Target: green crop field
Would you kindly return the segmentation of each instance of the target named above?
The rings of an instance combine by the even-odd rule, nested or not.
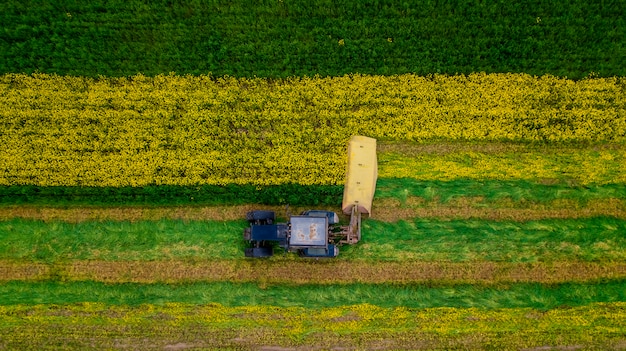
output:
[[[404,1],[383,0],[293,1],[72,1],[8,2],[0,4],[0,350],[43,350],[123,349],[142,350],[620,350],[626,348],[626,65],[625,1]],[[361,242],[341,246],[335,259],[306,259],[279,249],[268,259],[244,258],[246,213],[254,209],[273,210],[280,221],[309,208],[341,212],[348,142],[352,134],[377,138],[378,180],[370,216],[364,216]]]
[[[579,0],[565,2],[526,0],[519,2],[449,1],[401,2],[390,0],[380,0],[365,3],[353,0],[291,1],[192,1],[181,4],[164,1],[90,1],[88,5],[71,1],[37,2],[8,2],[0,6],[0,20],[4,29],[0,34],[0,72],[39,72],[92,76],[126,76],[141,72],[148,75],[172,72],[239,76],[280,77],[309,75],[336,76],[357,72],[364,74],[398,74],[411,72],[423,75],[432,73],[523,72],[535,75],[551,74],[576,78],[586,77],[592,72],[605,76],[625,76],[623,39],[626,35],[623,1],[592,2]]]

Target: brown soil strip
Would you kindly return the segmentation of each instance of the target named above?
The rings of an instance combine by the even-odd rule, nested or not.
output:
[[[33,219],[47,221],[63,221],[75,223],[85,221],[103,221],[107,220],[118,221],[129,221],[170,219],[193,220],[230,220],[245,219],[245,215],[248,211],[258,209],[271,209],[279,213],[285,213],[285,207],[256,205],[241,205],[239,206],[184,207],[87,207],[65,208],[27,206],[20,206],[0,207],[0,220],[5,220],[16,218]]]
[[[416,197],[410,197],[403,201],[396,199],[378,199],[372,209],[372,219],[390,222],[415,218],[464,219],[472,218],[494,220],[507,220],[522,221],[548,219],[586,218],[604,216],[626,219],[626,200],[614,198],[590,200],[583,207],[577,200],[557,200],[546,203],[516,203],[509,200],[503,200],[496,202],[488,202],[479,197],[461,197],[444,204],[437,201],[429,201]],[[8,220],[14,218],[21,218],[48,221],[62,221],[71,222],[112,220],[117,221],[128,221],[170,219],[193,220],[240,220],[245,218],[246,212],[256,209],[267,209],[275,211],[279,217],[286,217],[285,206],[241,205],[238,206],[188,207],[95,207],[63,208],[23,206],[0,207],[0,220]],[[290,208],[291,213],[297,214],[306,208]],[[329,210],[339,211],[338,208],[325,208]]]
[[[49,279],[51,276],[51,271],[50,266],[44,264],[20,262],[4,261],[0,261],[0,281],[15,280],[34,280]]]
[[[613,198],[594,200],[589,200],[585,206],[580,206],[579,202],[574,200],[557,200],[542,204],[533,203],[527,204],[514,202],[507,200],[494,203],[485,202],[482,198],[460,198],[445,204],[434,202],[427,202],[422,199],[415,197],[402,202],[396,199],[384,199],[378,200],[372,211],[374,219],[391,222],[416,218],[463,219],[474,218],[478,219],[524,221],[546,219],[564,219],[587,218],[605,216],[626,219],[626,200]]]
[[[386,153],[395,153],[409,156],[413,156],[427,154],[444,155],[453,153],[474,152],[486,154],[521,153],[519,152],[539,151],[546,154],[562,154],[566,152],[575,152],[578,150],[587,150],[590,148],[594,150],[623,150],[626,146],[621,144],[611,143],[603,143],[591,146],[559,145],[560,146],[520,143],[504,142],[468,142],[457,141],[453,142],[423,143],[397,142],[379,142],[377,146],[377,151],[379,154]]]
[[[475,152],[487,154],[500,154],[510,152],[519,152],[530,149],[527,145],[510,143],[499,143],[495,142],[483,143],[447,142],[430,144],[410,143],[378,143],[377,150],[378,154],[389,153],[395,153],[410,156],[429,154],[443,155],[462,152]]]
[[[626,278],[626,263],[561,262],[545,263],[465,262],[370,262],[327,260],[303,260],[274,259],[270,260],[250,260],[190,262],[178,261],[77,261],[46,267],[39,264],[22,264],[17,270],[14,263],[0,261],[0,281],[23,280],[61,279],[78,281],[87,280],[116,283],[125,282],[150,283],[161,282],[169,283],[178,282],[212,281],[255,282],[261,284],[281,283],[302,284],[396,283],[401,284],[413,283],[480,284],[533,282],[544,283],[579,282]]]

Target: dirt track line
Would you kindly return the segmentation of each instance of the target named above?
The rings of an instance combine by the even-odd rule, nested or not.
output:
[[[526,143],[504,142],[497,142],[493,141],[485,142],[466,142],[460,141],[448,142],[428,143],[386,142],[383,141],[378,143],[377,150],[379,154],[390,153],[395,153],[411,157],[425,154],[444,155],[456,153],[471,152],[487,154],[499,154],[529,152],[538,152],[546,154],[553,154],[574,153],[580,150],[587,150],[589,146],[563,145],[558,146],[550,145],[530,145]],[[596,150],[622,150],[624,145],[617,143],[602,143],[591,147]]]
[[[373,262],[343,261],[243,260],[224,260],[192,263],[180,261],[76,261],[51,265],[0,261],[0,281],[20,280],[29,281],[52,279],[60,279],[68,281],[83,281],[88,280],[115,283],[129,282],[142,283],[151,283],[162,282],[168,283],[205,281],[212,282],[224,281],[237,282],[308,284],[391,283],[407,284],[412,283],[456,283],[460,284],[525,283],[535,282],[542,283],[580,282],[616,279],[626,279],[626,262],[620,263],[566,262],[542,263],[468,262],[453,263],[449,262]]]
[[[614,198],[591,200],[583,207],[577,201],[567,200],[558,200],[543,204],[497,203],[486,202],[481,198],[459,198],[444,204],[415,197],[411,197],[402,202],[396,199],[379,199],[372,209],[372,219],[389,222],[419,218],[460,219],[479,219],[524,221],[546,219],[569,219],[605,216],[626,219],[626,200]],[[200,220],[242,220],[248,211],[255,209],[266,209],[275,211],[278,216],[285,216],[285,206],[248,205],[236,206],[186,207],[92,207],[64,208],[25,206],[0,207],[0,220],[9,220],[13,218],[19,218],[49,221],[62,221],[75,223],[85,221],[103,221],[107,220],[122,221],[156,220],[161,219]],[[289,209],[293,213],[298,213],[306,208],[294,207]],[[330,210],[337,211],[340,209],[324,208]]]
[[[50,266],[42,263],[28,263],[5,261],[0,261],[0,281],[17,280],[33,280],[50,279]]]
[[[255,209],[278,209],[278,207],[247,205],[239,206],[184,207],[88,207],[64,208],[29,206],[13,206],[0,208],[0,219],[5,220],[16,218],[33,219],[47,221],[64,221],[73,223],[87,221],[103,221],[107,220],[122,221],[156,220],[161,219],[204,220],[231,220],[244,219],[247,211]],[[279,209],[284,213],[284,207]]]
[[[542,204],[518,204],[511,202],[504,202],[491,204],[480,198],[469,198],[463,197],[446,204],[427,202],[419,198],[409,198],[403,203],[396,199],[385,199],[378,201],[377,206],[372,209],[374,219],[391,222],[416,218],[463,219],[476,219],[522,221],[549,219],[567,219],[588,218],[604,216],[626,219],[626,201],[615,198],[589,200],[585,206],[580,206],[577,201],[569,200],[557,200]]]

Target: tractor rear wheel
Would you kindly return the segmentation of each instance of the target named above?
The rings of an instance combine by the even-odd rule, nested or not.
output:
[[[272,247],[256,247],[254,248],[247,248],[245,251],[245,256],[247,257],[260,258],[265,257],[269,257],[273,255],[273,251]]]
[[[262,210],[254,210],[256,211],[251,211],[246,214],[246,219],[250,222],[252,222],[260,224],[270,224],[274,223],[275,219],[275,215],[274,211]]]

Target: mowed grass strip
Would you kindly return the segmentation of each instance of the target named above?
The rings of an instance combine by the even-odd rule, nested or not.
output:
[[[605,282],[548,284],[528,283],[489,285],[463,284],[458,285],[440,284],[335,284],[331,285],[309,284],[300,285],[286,284],[222,282],[168,283],[123,283],[115,284],[91,281],[71,282],[54,281],[40,282],[11,281],[0,284],[0,291],[3,297],[3,305],[71,304],[88,302],[136,306],[147,304],[179,303],[200,304],[218,303],[227,306],[262,306],[324,308],[366,303],[386,308],[402,307],[413,308],[451,307],[456,308],[525,308],[550,309],[560,307],[582,306],[598,302],[626,302],[626,280],[614,280]]]
[[[395,222],[401,220],[411,220],[416,218],[445,219],[478,219],[498,221],[533,221],[547,219],[575,219],[599,217],[610,217],[622,219],[626,219],[626,200],[611,198],[606,199],[585,201],[583,205],[578,200],[558,200],[540,203],[530,202],[515,202],[509,199],[504,199],[497,201],[486,201],[482,198],[458,197],[444,204],[437,201],[426,201],[422,198],[416,197],[408,197],[402,200],[396,199],[381,199],[374,205],[372,218],[386,222]]]
[[[164,261],[74,261],[46,265],[11,261],[0,261],[0,281],[96,281],[110,283],[170,283],[177,284],[183,282],[248,282],[264,284],[354,284],[358,283],[375,284],[441,284],[454,285],[469,284],[490,285],[508,283],[535,283],[596,282],[626,279],[626,263],[608,262],[599,263],[591,262],[518,263],[496,262],[366,262],[337,260],[321,261],[295,260],[286,258],[275,260],[248,260],[242,261],[230,260],[193,262],[168,260]]]
[[[621,301],[547,310],[528,308],[483,309],[479,308],[435,308],[417,309],[401,307],[381,307],[368,304],[359,304],[325,308],[279,307],[269,305],[232,307],[213,303],[200,305],[176,303],[145,304],[134,306],[97,303],[24,305],[0,306],[0,341],[7,349],[38,350],[50,347],[69,349],[181,349],[284,350],[344,348],[357,349],[614,349],[620,349],[624,343],[623,331],[626,326],[626,305]]]
[[[481,261],[528,262],[582,261],[593,262],[626,262],[626,220],[606,217],[581,219],[553,219],[523,222],[508,221],[416,219],[391,223],[368,219],[362,222],[363,239],[357,246],[341,246],[339,260],[356,261],[395,261],[400,262],[421,261],[472,262]],[[46,222],[35,220],[13,219],[0,222],[0,259],[51,263],[72,260],[100,260],[107,261],[130,260],[144,261],[157,260],[243,260],[245,243],[242,233],[247,224],[245,220],[235,221],[189,221],[164,219],[153,221],[91,221],[72,223],[58,221]],[[278,260],[295,256],[277,251]]]
[[[13,280],[42,280],[51,278],[50,269],[49,265],[41,263],[36,263],[25,261],[0,261],[0,281]]]
[[[378,198],[373,205],[371,218],[385,222],[393,222],[418,218],[461,219],[487,219],[497,221],[507,220],[512,221],[524,221],[548,219],[570,219],[600,217],[609,217],[626,219],[626,199],[611,198],[586,200],[564,199],[543,202],[515,201],[509,198],[497,200],[488,200],[482,197],[456,197],[444,203],[437,199],[429,200],[414,196],[407,196],[400,199],[394,198]],[[286,217],[286,206],[256,205],[226,205],[224,206],[200,206],[156,207],[134,206],[102,207],[68,207],[16,206],[0,207],[0,220],[23,219],[40,220],[45,222],[60,221],[74,223],[89,221],[138,221],[167,219],[172,220],[201,221],[205,220],[218,221],[233,221],[245,218],[247,212],[254,210],[270,210],[275,212],[278,217]],[[289,206],[290,213],[299,213],[312,207],[337,212],[339,207],[321,206]],[[339,212],[340,219],[347,221],[348,217]]]
[[[611,218],[592,218],[588,219],[544,220],[526,222],[475,220],[441,220],[419,219],[389,223],[371,220],[363,222],[363,233],[373,233],[359,246],[346,247],[344,251],[346,255],[353,254],[355,258],[382,260],[462,261],[485,261],[530,262],[566,260],[599,261],[624,261],[626,240],[623,236],[625,221]]]

